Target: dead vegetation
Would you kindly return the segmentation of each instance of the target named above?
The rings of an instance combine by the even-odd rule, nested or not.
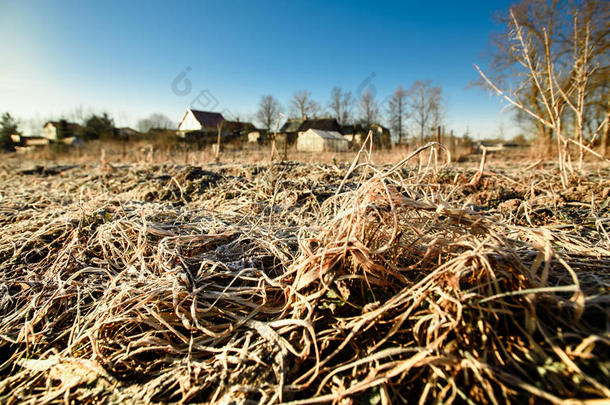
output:
[[[9,167],[0,170],[1,191],[0,283],[0,402],[5,403],[143,403],[147,402],[276,403],[379,403],[428,402],[505,403],[533,401],[578,403],[610,398],[610,292],[609,184],[607,167],[572,179],[572,188],[563,191],[555,168],[529,170],[478,166],[473,171],[432,162],[415,169],[408,158],[393,166],[375,165],[364,149],[352,166],[286,163],[210,167],[137,165],[57,168],[20,174]]]

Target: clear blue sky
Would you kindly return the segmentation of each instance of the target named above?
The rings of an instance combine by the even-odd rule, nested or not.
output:
[[[473,135],[482,137],[496,135],[501,124],[508,136],[515,132],[509,112],[501,112],[504,105],[481,89],[466,87],[477,76],[472,63],[485,64],[483,56],[491,32],[499,29],[492,21],[492,13],[509,7],[510,1],[413,1],[391,2],[337,1],[257,1],[32,1],[2,0],[0,6],[0,111],[8,111],[22,119],[45,119],[70,114],[78,105],[96,112],[108,110],[119,125],[132,125],[151,112],[163,112],[176,121],[200,93],[200,105],[228,111],[244,120],[252,119],[261,95],[272,94],[287,106],[293,90],[308,89],[319,103],[326,105],[333,85],[357,93],[367,79],[381,102],[399,85],[407,88],[416,80],[430,80],[442,86],[447,102],[448,127],[462,133],[468,124]],[[185,95],[172,91],[172,82],[183,71],[191,84],[190,91],[180,82],[178,87]]]

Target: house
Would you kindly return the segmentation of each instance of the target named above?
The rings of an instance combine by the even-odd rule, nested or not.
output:
[[[310,119],[304,118],[306,119],[289,119],[282,127],[278,133],[278,138],[282,141],[287,138],[289,144],[293,144],[302,133],[304,133],[310,129],[320,130],[330,132],[336,132],[341,134],[341,127],[335,118],[316,118]]]
[[[297,141],[298,133],[300,127],[304,121],[303,119],[288,119],[280,129],[277,134],[276,139],[279,142],[288,142],[288,144],[293,144]]]
[[[366,136],[364,128],[360,125],[343,125],[341,128],[341,132],[348,141],[350,148],[354,148],[359,147],[362,143]]]
[[[516,143],[512,142],[503,142],[499,140],[483,140],[474,144],[472,148],[472,152],[476,154],[482,153],[484,148],[489,152],[497,152],[510,149],[516,149],[520,147],[520,145]]]
[[[369,126],[369,129],[373,131],[373,135],[374,143],[379,146],[383,148],[391,148],[392,144],[391,139],[391,134],[389,129],[379,124],[374,123]]]
[[[143,136],[144,135],[140,132],[128,127],[122,127],[116,129],[117,131],[117,135],[122,139],[137,139]]]
[[[342,133],[341,127],[335,118],[315,118],[313,119],[307,119],[302,122],[298,129],[298,132],[304,132],[310,129],[314,129],[321,130],[329,132],[335,132]]]
[[[43,127],[43,136],[47,139],[53,142],[58,141],[58,136],[61,132],[61,138],[70,138],[76,136],[81,128],[79,124],[67,122],[68,121],[47,121]]]
[[[249,133],[256,131],[255,127],[252,123],[246,122],[242,122],[238,120],[236,121],[224,121],[221,128],[221,136],[227,141],[231,142],[235,141],[240,142],[247,142],[249,139]]]
[[[44,147],[50,144],[50,140],[44,137],[40,136],[24,136],[20,134],[12,134],[11,136],[16,152],[24,152],[34,150],[35,148]]]
[[[233,121],[229,121],[224,118],[221,113],[187,109],[183,117],[178,126],[177,135],[181,138],[186,140],[193,141],[203,144],[216,142],[219,132],[223,142],[244,142],[248,141],[248,134],[256,130],[255,126],[249,122]]]
[[[190,109],[187,109],[183,117],[178,126],[178,136],[182,138],[189,138],[195,135],[199,135],[203,137],[211,135],[217,135],[219,128],[225,121],[224,117],[220,113],[203,111]]]
[[[316,129],[309,129],[299,134],[296,147],[298,151],[304,152],[343,151],[348,151],[348,142],[341,133],[334,131],[327,131]]]
[[[390,130],[379,124],[374,123],[370,125],[363,125],[359,124],[351,125],[345,125],[340,128],[342,132],[349,143],[351,148],[356,148],[360,147],[368,135],[369,131],[372,131],[374,145],[384,148],[391,148],[391,137]]]

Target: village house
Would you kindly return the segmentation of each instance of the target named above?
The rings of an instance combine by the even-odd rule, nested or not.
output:
[[[336,132],[341,134],[341,127],[335,118],[316,118],[310,119],[304,118],[306,119],[288,119],[278,133],[278,140],[283,143],[286,138],[288,140],[288,144],[294,144],[299,136],[310,129],[315,129],[325,131]]]
[[[187,139],[217,135],[220,128],[225,121],[224,117],[220,113],[203,111],[190,109],[187,109],[183,117],[178,126],[177,134],[180,138]]]
[[[78,124],[65,121],[47,121],[43,127],[43,136],[47,139],[52,142],[58,141],[58,137],[62,130],[61,126],[63,125],[63,134],[60,135],[64,139],[75,138],[81,128],[82,127]]]
[[[143,137],[143,134],[140,132],[128,127],[122,127],[116,129],[117,135],[122,139],[131,140],[135,140]]]
[[[288,144],[293,144],[296,142],[298,135],[298,131],[304,120],[302,119],[291,119],[293,118],[287,120],[277,133],[276,140],[281,143],[288,142]]]
[[[309,129],[299,134],[296,145],[297,151],[306,152],[323,152],[328,151],[333,152],[348,151],[348,141],[344,138],[342,134],[336,131],[327,131],[316,129]]]
[[[248,142],[248,134],[256,130],[255,126],[249,122],[233,121],[229,121],[224,118],[221,113],[187,109],[183,117],[178,126],[177,136],[183,139],[200,143],[214,143],[217,139],[219,131],[223,142],[232,142],[236,141],[243,142]]]
[[[31,150],[37,147],[42,147],[50,144],[50,140],[44,137],[40,136],[24,136],[20,134],[12,134],[11,138],[15,147],[17,151],[22,151]]]
[[[248,122],[244,122],[238,120],[234,121],[225,121],[221,130],[223,136],[226,141],[233,142],[247,142],[249,139],[249,134],[256,131],[256,127],[252,123]]]
[[[389,129],[379,124],[374,123],[369,126],[369,129],[373,131],[373,137],[375,144],[383,148],[391,148],[392,144],[391,137],[391,133]]]
[[[368,135],[369,131],[373,131],[373,141],[375,145],[384,148],[389,148],[392,146],[391,141],[391,134],[389,129],[379,124],[373,124],[366,126],[360,124],[352,125],[346,125],[342,126],[341,131],[349,143],[351,148],[356,148],[360,147]]]

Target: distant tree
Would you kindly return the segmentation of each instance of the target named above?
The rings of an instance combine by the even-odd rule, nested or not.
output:
[[[11,135],[15,134],[19,134],[18,130],[18,126],[16,122],[10,114],[7,112],[3,114],[0,120],[0,150],[7,151],[13,151],[15,150]]]
[[[340,87],[334,87],[331,91],[331,96],[328,108],[340,124],[344,125],[348,123],[351,118],[354,101],[353,97],[351,92],[343,92]]]
[[[367,89],[362,95],[360,101],[359,100],[360,119],[362,123],[367,126],[377,122],[379,118],[379,107],[371,90]]]
[[[320,109],[320,105],[311,98],[311,92],[304,90],[293,92],[293,96],[290,103],[291,107],[291,111],[292,115],[298,118],[303,118],[313,116],[317,114]]]
[[[62,118],[57,122],[56,127],[56,141],[60,142],[64,139],[71,136],[72,135],[69,130],[68,125],[68,123],[66,119]]]
[[[331,91],[331,97],[328,106],[329,109],[335,118],[340,122],[342,115],[342,95],[343,93],[340,87],[334,87]]]
[[[341,125],[346,125],[350,123],[353,119],[353,111],[355,103],[355,99],[350,91],[343,93],[342,102],[342,113],[340,121]]]
[[[406,139],[406,134],[405,127],[406,121],[409,116],[407,109],[407,98],[408,94],[406,90],[404,90],[402,86],[398,86],[392,95],[388,103],[388,115],[390,124],[390,128],[395,135],[397,133],[398,143],[403,143],[403,135]]]
[[[420,138],[420,142],[423,143],[426,131],[432,129],[434,126],[439,125],[442,118],[442,89],[438,86],[434,86],[429,80],[423,81],[417,80],[411,87],[408,92],[408,105],[411,111],[411,119],[419,130]]]
[[[430,101],[431,103],[431,127],[433,130],[444,125],[445,123],[446,106],[445,101],[442,94],[442,88],[439,86],[437,86]]]
[[[175,128],[175,124],[170,118],[165,115],[161,113],[153,113],[146,118],[139,120],[137,124],[137,127],[140,132],[146,133],[153,129],[159,129],[163,130]]]
[[[256,118],[262,125],[265,129],[270,130],[273,124],[278,117],[282,110],[280,103],[274,97],[270,95],[265,95],[261,97],[259,104],[259,108],[256,114]]]
[[[81,136],[86,140],[105,138],[116,138],[117,132],[114,126],[114,120],[105,112],[101,115],[92,115],[87,119],[81,129]]]
[[[528,143],[528,141],[526,137],[522,134],[518,134],[514,136],[513,136],[510,142],[519,145],[527,145]]]

